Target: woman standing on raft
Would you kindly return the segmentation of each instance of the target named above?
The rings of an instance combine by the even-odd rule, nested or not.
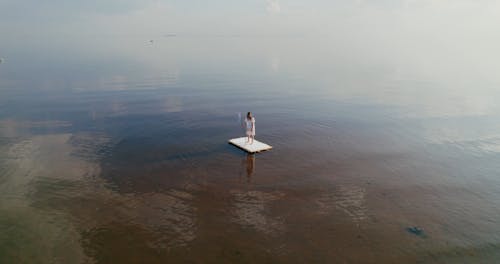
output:
[[[245,119],[246,131],[247,139],[246,143],[249,143],[251,138],[251,143],[249,144],[253,144],[254,139],[255,135],[255,118],[253,117],[252,116],[251,112],[248,112],[246,117]]]

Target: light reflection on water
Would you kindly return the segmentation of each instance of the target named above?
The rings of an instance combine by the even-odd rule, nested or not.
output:
[[[394,262],[455,260],[456,255],[468,259],[498,257],[500,239],[498,177],[499,104],[492,99],[499,93],[485,84],[477,90],[453,86],[453,82],[407,79],[410,74],[390,70],[390,66],[362,65],[343,68],[328,57],[321,61],[321,51],[313,53],[318,69],[307,69],[299,63],[303,58],[291,52],[277,55],[260,47],[223,52],[208,43],[216,54],[208,54],[190,47],[195,55],[174,53],[184,43],[174,43],[172,47],[127,47],[145,57],[127,59],[111,49],[109,57],[87,59],[71,57],[68,63],[56,57],[47,68],[35,64],[25,69],[26,61],[9,59],[0,72],[0,148],[0,227],[0,262],[129,262],[140,261],[153,263],[171,259],[182,261],[218,260],[260,262],[264,260],[322,262],[329,259]],[[257,118],[257,138],[273,145],[272,151],[250,157],[226,143],[228,139],[242,134],[236,114],[252,110]],[[423,227],[426,237],[419,237],[405,231],[410,226]]]

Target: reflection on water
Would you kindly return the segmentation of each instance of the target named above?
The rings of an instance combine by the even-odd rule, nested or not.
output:
[[[246,155],[241,161],[241,162],[240,182],[243,175],[243,171],[247,172],[246,173],[246,179],[247,183],[251,183],[252,177],[253,173],[254,175],[255,165],[255,154],[246,154]]]
[[[490,260],[500,256],[500,235],[499,172],[500,104],[490,99],[497,97],[498,91],[483,83],[474,90],[458,88],[442,80],[422,79],[410,72],[391,70],[391,65],[365,64],[334,54],[310,48],[317,70],[310,70],[297,50],[304,50],[299,39],[282,52],[275,52],[283,40],[270,41],[271,46],[256,46],[253,39],[207,40],[206,47],[215,53],[199,51],[191,39],[169,38],[169,46],[155,41],[154,50],[128,44],[121,48],[141,52],[141,58],[130,58],[110,48],[109,54],[96,60],[96,68],[76,63],[84,58],[71,57],[69,61],[54,58],[50,67],[26,67],[22,58],[2,65],[0,78],[0,229],[0,263],[162,263],[166,261],[187,262],[289,262],[312,263],[337,261],[355,263],[450,262]],[[253,155],[243,153],[225,142],[242,133],[234,113],[253,111],[259,116],[259,138],[273,145],[273,151]],[[425,230],[426,237],[417,237],[405,231],[414,225]],[[240,48],[223,52],[218,48],[229,42]],[[176,54],[180,50],[193,52],[201,58],[186,53]],[[169,55],[167,62],[158,54]]]

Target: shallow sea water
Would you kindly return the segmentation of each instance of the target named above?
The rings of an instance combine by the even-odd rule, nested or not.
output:
[[[153,43],[137,38],[95,38],[62,52],[58,43],[44,43],[36,48],[8,49],[0,69],[0,263],[344,263],[494,263],[500,256],[500,107],[498,86],[458,81],[444,74],[428,75],[394,61],[366,60],[344,54],[345,49],[334,52],[320,41],[305,41],[291,37],[260,39],[237,37],[178,37],[161,38]],[[256,117],[257,139],[274,146],[271,151],[249,156],[226,141],[243,134],[239,118],[250,110]],[[75,44],[68,40],[65,47]]]

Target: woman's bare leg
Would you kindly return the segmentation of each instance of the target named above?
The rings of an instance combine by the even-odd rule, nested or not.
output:
[[[251,143],[249,144],[253,144],[254,140],[254,136],[252,136],[254,135],[250,136],[251,140]]]

